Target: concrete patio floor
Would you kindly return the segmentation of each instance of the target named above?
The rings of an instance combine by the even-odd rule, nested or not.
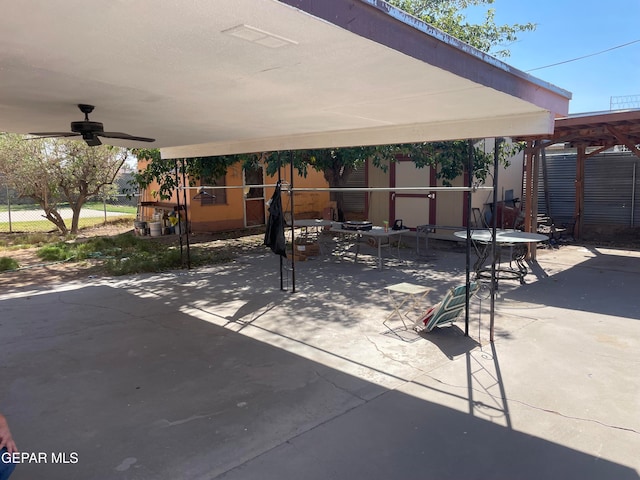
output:
[[[47,462],[19,464],[11,479],[351,479],[567,479],[640,479],[640,359],[640,252],[563,245],[560,249],[541,251],[525,286],[508,280],[500,283],[495,316],[495,343],[489,343],[489,293],[483,289],[472,307],[469,338],[463,335],[464,322],[426,334],[386,330],[381,323],[391,311],[385,286],[403,281],[432,287],[427,299],[438,301],[448,288],[464,281],[465,254],[455,250],[432,250],[429,259],[418,259],[410,248],[402,252],[403,263],[390,258],[384,271],[377,271],[373,257],[364,255],[359,264],[326,256],[296,264],[296,294],[279,290],[278,257],[268,253],[246,256],[230,264],[183,272],[120,278],[89,279],[81,284],[45,285],[43,289],[0,295],[0,409],[9,419],[17,443],[22,452],[47,452]],[[77,462],[52,464],[51,453],[77,454]]]

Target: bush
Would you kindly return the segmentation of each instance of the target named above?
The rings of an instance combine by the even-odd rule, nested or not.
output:
[[[39,249],[37,252],[38,257],[46,261],[64,261],[69,259],[74,256],[70,246],[64,243],[59,243],[54,245],[47,245]]]
[[[147,272],[159,272],[181,268],[181,263],[180,252],[174,248],[169,250],[150,252],[140,251],[132,252],[127,256],[120,257],[109,259],[105,265],[106,270],[113,275],[123,275]]]
[[[17,261],[12,258],[8,257],[0,257],[0,272],[11,270],[19,269],[19,265]]]
[[[11,247],[12,249],[27,248],[34,246],[40,246],[59,241],[59,237],[43,233],[23,233],[21,234],[8,234],[0,239],[0,247],[7,248]]]
[[[90,259],[105,260],[103,267],[108,274],[115,275],[123,275],[150,272],[161,272],[183,268],[186,261],[186,251],[185,257],[181,258],[180,249],[166,245],[148,238],[138,237],[129,232],[111,237],[96,237],[85,240],[69,241],[61,241],[59,236],[57,243],[42,246],[37,252],[38,257],[47,262],[64,261],[68,260],[79,261]],[[219,248],[212,250],[196,247],[191,247],[191,266],[209,265],[228,262],[235,258],[235,253],[225,248]],[[12,267],[6,269],[17,268],[17,263]]]

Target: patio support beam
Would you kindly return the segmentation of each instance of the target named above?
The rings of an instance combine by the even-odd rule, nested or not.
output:
[[[545,212],[549,217],[553,218],[553,214],[551,206],[551,202],[549,189],[548,168],[546,157],[546,149],[543,147],[541,150],[541,157],[540,159],[544,189]]]
[[[583,225],[583,215],[584,193],[584,166],[586,155],[586,147],[583,145],[577,145],[577,152],[576,176],[575,185],[575,209],[574,216],[576,220],[573,234],[575,238],[580,238],[582,233]]]
[[[536,233],[537,231],[538,205],[539,183],[539,168],[542,149],[536,149],[536,153],[532,157],[532,169],[531,182],[532,180],[531,189],[532,187],[531,196],[531,232]],[[533,243],[529,243],[527,247],[527,260],[536,260],[536,245]]]
[[[182,231],[182,219],[185,218],[187,207],[185,202],[184,207],[185,213],[183,214],[181,206],[180,195],[180,189],[178,184],[178,187],[175,192],[176,192],[177,205],[178,211],[177,210],[178,221],[177,226],[179,238],[179,242],[181,263],[181,268],[184,268],[183,249],[184,251],[183,242],[183,234],[186,233]],[[179,169],[178,162],[177,158],[174,162],[174,174],[176,179],[176,183],[179,184]]]
[[[187,269],[191,270],[190,244],[189,232],[190,230],[188,212],[187,203],[188,205],[187,196],[187,191],[185,188],[183,191],[183,197],[185,208],[184,214],[186,239],[187,265]],[[186,172],[186,165],[187,159],[183,158],[182,161],[182,184],[183,186],[187,185]]]
[[[534,140],[527,140],[524,157],[525,167],[525,191],[524,195],[525,199],[525,209],[524,232],[532,232],[532,159],[535,154]]]
[[[615,146],[617,142],[610,142],[603,146],[587,153],[585,153],[585,158],[596,155],[605,151]]]
[[[470,284],[471,242],[472,240],[471,227],[472,196],[471,191],[465,193],[466,199],[466,229],[467,233],[466,238],[466,279],[465,315],[465,336],[469,336],[469,325],[470,315],[469,311],[470,307]],[[468,142],[468,155],[467,178],[467,184],[470,189],[473,185],[474,155],[474,149],[473,140],[469,139]]]
[[[640,149],[629,139],[630,138],[618,129],[612,126],[607,126],[607,130],[613,135],[614,135],[617,140],[631,150],[636,156],[640,158]]]
[[[496,138],[494,145],[494,164],[493,187],[493,196],[494,214],[492,215],[491,236],[491,254],[492,262],[491,266],[490,305],[490,342],[493,343],[494,339],[495,307],[495,302],[497,286],[497,278],[496,265],[498,252],[496,239],[497,231],[497,192],[498,184],[499,162],[499,153],[500,147],[504,138]]]
[[[292,293],[296,293],[295,274],[295,254],[294,256],[295,248],[295,233],[294,224],[295,220],[294,207],[294,195],[290,195],[291,217],[291,232],[292,254],[291,263],[292,267],[292,272],[291,276],[292,280]],[[289,151],[290,159],[290,186],[292,190],[294,187],[294,156],[293,151]]]

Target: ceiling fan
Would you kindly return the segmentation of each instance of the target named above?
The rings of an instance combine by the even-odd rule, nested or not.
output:
[[[78,104],[78,108],[86,115],[84,121],[77,121],[71,122],[71,132],[43,132],[29,133],[33,135],[50,138],[82,136],[83,140],[90,146],[97,146],[103,144],[98,137],[111,138],[145,142],[154,142],[156,139],[130,135],[126,133],[118,132],[105,132],[102,123],[98,122],[90,121],[88,116],[94,109],[94,105]]]

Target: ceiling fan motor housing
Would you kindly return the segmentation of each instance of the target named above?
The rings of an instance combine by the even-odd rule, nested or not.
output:
[[[77,121],[71,122],[71,131],[73,132],[82,134],[89,133],[103,132],[104,130],[103,123],[99,122],[89,121]]]

